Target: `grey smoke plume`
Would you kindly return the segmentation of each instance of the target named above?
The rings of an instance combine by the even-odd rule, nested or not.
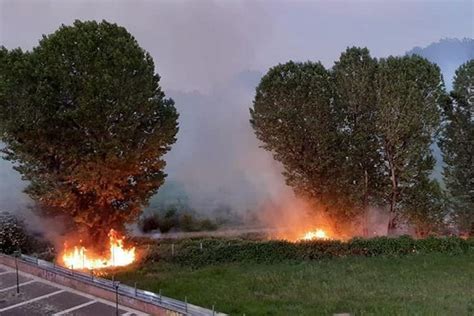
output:
[[[180,116],[180,130],[177,143],[167,157],[167,187],[174,183],[188,200],[190,207],[202,212],[224,205],[237,211],[255,208],[269,191],[279,192],[287,189],[270,155],[259,148],[248,121],[248,109],[251,105],[254,89],[261,75],[258,71],[241,71],[254,67],[255,57],[266,37],[271,34],[270,24],[261,5],[256,3],[207,1],[191,2],[139,2],[121,1],[113,2],[82,1],[65,3],[61,1],[10,1],[1,3],[1,43],[9,48],[20,47],[31,50],[43,33],[52,33],[61,23],[70,24],[76,19],[105,19],[125,26],[154,58],[158,73],[162,76],[162,83],[168,96],[174,97]],[[4,189],[0,193],[0,208],[16,211],[25,209],[30,200],[20,192],[25,185],[5,161],[0,167]],[[165,187],[157,199],[172,201]]]
[[[218,85],[210,94],[171,92],[170,95],[175,99],[180,115],[180,130],[177,143],[166,158],[168,162],[167,171],[171,180],[186,193],[187,202],[194,208],[200,210],[212,210],[218,207],[227,206],[238,212],[254,209],[263,201],[289,192],[280,174],[280,167],[272,158],[271,154],[262,150],[250,127],[248,107],[252,104],[254,89],[261,77],[260,72],[243,72],[231,80]]]
[[[4,211],[19,212],[26,209],[31,203],[31,201],[27,195],[22,192],[22,191],[26,184],[26,182],[22,181],[20,176],[14,169],[13,171],[13,166],[10,162],[0,159],[0,211]],[[2,143],[0,143],[0,148],[2,148]]]

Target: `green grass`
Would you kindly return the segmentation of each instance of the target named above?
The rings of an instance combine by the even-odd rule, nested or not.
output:
[[[158,292],[161,288],[164,295],[183,300],[186,295],[189,302],[206,307],[215,305],[217,310],[235,315],[328,315],[345,312],[359,315],[474,315],[474,254],[470,253],[457,255],[439,254],[429,254],[400,257],[363,257],[337,258],[311,262],[264,264],[249,263],[243,264],[224,264],[193,268],[167,263],[155,263],[117,275],[117,279],[133,285],[136,280],[140,288]]]

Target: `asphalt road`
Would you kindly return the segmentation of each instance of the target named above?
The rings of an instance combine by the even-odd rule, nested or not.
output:
[[[96,315],[101,316],[112,316],[116,315],[116,307],[115,302],[106,301],[72,289],[67,287],[44,280],[19,271],[20,294],[17,294],[16,283],[16,271],[6,266],[0,265],[0,316],[22,316],[27,315],[31,316],[56,315],[92,316]],[[134,315],[148,315],[124,306],[119,306],[119,315],[129,316]]]

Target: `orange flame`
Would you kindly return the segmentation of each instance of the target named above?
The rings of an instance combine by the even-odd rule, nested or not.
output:
[[[330,239],[328,235],[324,230],[320,229],[315,229],[317,230],[307,232],[298,240],[313,240],[320,239],[325,240]]]
[[[109,237],[109,256],[105,257],[97,256],[92,253],[86,248],[82,246],[75,246],[72,250],[63,252],[62,259],[65,266],[72,269],[80,269],[78,270],[87,269],[91,270],[94,269],[101,269],[111,267],[125,266],[134,262],[136,257],[135,251],[135,247],[129,248],[125,248],[123,243],[124,237],[120,236],[115,230],[111,229],[108,235]]]

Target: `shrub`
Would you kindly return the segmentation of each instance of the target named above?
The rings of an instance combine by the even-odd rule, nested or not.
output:
[[[142,218],[140,222],[140,228],[145,234],[154,230],[158,230],[162,233],[166,233],[172,230],[187,232],[206,231],[217,230],[217,225],[208,219],[198,219],[189,212],[179,213],[176,208],[172,207],[161,213],[157,212]]]
[[[0,212],[0,252],[11,254],[15,251],[19,250],[23,252],[28,252],[30,247],[30,238],[27,232],[23,221],[20,219],[7,212]]]
[[[154,215],[156,214],[149,216],[147,216],[141,219],[140,223],[140,227],[142,231],[142,232],[147,233],[151,232],[151,231],[159,229],[159,219],[158,215]]]
[[[208,219],[205,219],[200,221],[200,230],[203,231],[213,231],[217,229],[218,228],[217,224]]]
[[[296,261],[319,260],[327,258],[354,256],[402,256],[420,253],[440,253],[459,254],[474,251],[474,240],[466,240],[456,237],[447,237],[439,238],[431,237],[424,239],[414,239],[408,236],[402,236],[397,238],[381,237],[369,239],[362,239],[358,238],[345,242],[334,240],[327,240],[307,241],[295,243],[277,240],[263,241],[258,241],[238,239],[210,238],[199,239],[199,238],[176,241],[164,241],[159,245],[152,246],[150,255],[159,254],[161,260],[191,266],[198,266],[221,263],[240,262],[271,263],[285,261]],[[171,250],[171,242],[174,243],[174,256]]]

